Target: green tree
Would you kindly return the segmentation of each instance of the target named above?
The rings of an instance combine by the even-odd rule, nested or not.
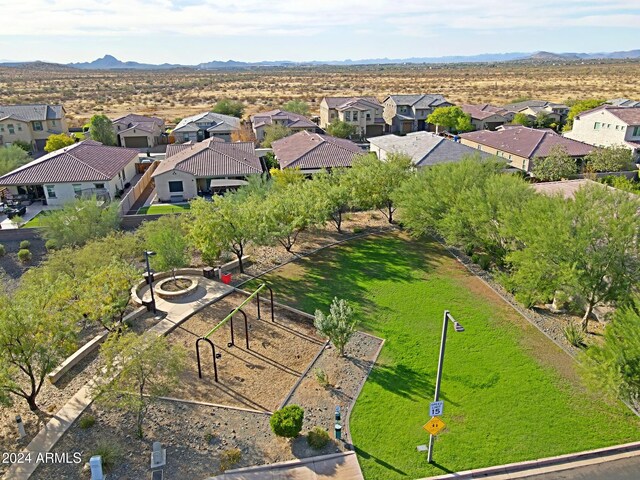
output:
[[[307,190],[313,199],[312,202],[324,212],[324,216],[330,220],[336,227],[338,233],[342,233],[342,228],[343,215],[349,208],[351,204],[351,186],[349,183],[349,178],[345,169],[335,169],[330,173],[324,170],[315,174],[314,175]]]
[[[33,149],[33,147],[31,143],[25,141],[17,140],[16,140],[11,144],[19,147],[28,153],[32,153]]]
[[[537,113],[534,123],[535,128],[552,128],[557,125],[555,120],[547,113],[543,111]]]
[[[27,152],[18,146],[14,145],[7,147],[0,147],[0,176],[10,172],[27,163],[31,160]]]
[[[141,278],[141,272],[129,263],[119,260],[113,260],[112,262],[99,268],[95,268],[78,283],[79,295],[78,305],[87,320],[98,323],[108,331],[112,331],[121,327],[123,318],[131,296],[131,289]]]
[[[103,145],[112,146],[116,144],[116,136],[113,127],[112,121],[105,115],[99,114],[101,115],[93,115],[90,120],[89,125],[89,135],[92,140],[102,143]]]
[[[149,259],[155,270],[163,271],[172,270],[172,274],[175,279],[175,269],[186,267],[189,263],[190,257],[188,253],[188,242],[183,224],[183,221],[179,215],[166,215],[153,222],[146,222],[139,230],[145,245],[157,254]]]
[[[458,106],[451,106],[447,107],[437,107],[427,118],[427,122],[444,128],[449,131],[458,132],[464,132],[472,130],[471,117],[467,114]]]
[[[527,207],[528,213],[513,232],[520,247],[506,256],[512,267],[511,285],[518,291],[530,297],[528,304],[551,299],[557,290],[581,302],[583,308],[582,330],[586,331],[594,306],[611,302],[620,305],[628,302],[634,286],[640,281],[640,252],[637,242],[640,220],[637,213],[640,208],[640,201],[626,192],[614,191],[596,184],[581,188],[575,195],[574,200],[565,200],[560,197],[538,199]]]
[[[609,146],[611,147],[597,148],[591,151],[585,158],[587,169],[593,172],[615,172],[629,170],[633,170],[633,155],[631,149],[621,146]]]
[[[44,149],[48,152],[52,152],[71,145],[75,143],[74,139],[68,135],[64,134],[55,134],[49,136],[45,145]]]
[[[277,188],[281,188],[285,187],[290,184],[300,184],[305,182],[305,177],[299,168],[295,168],[275,169],[275,168],[270,170],[270,174],[273,180],[274,186]]]
[[[139,336],[134,333],[120,333],[113,332],[107,339],[100,349],[100,354],[104,368],[104,377],[108,381],[98,384],[94,389],[98,401],[109,407],[132,412],[136,415],[136,433],[142,439],[144,420],[150,404],[162,396],[166,395],[179,381],[179,376],[185,367],[185,351],[181,348],[170,346],[165,337]]]
[[[341,356],[344,356],[344,350],[346,345],[356,331],[358,323],[357,319],[354,315],[353,309],[349,306],[348,301],[335,297],[330,307],[330,312],[327,316],[320,310],[315,310],[315,315],[314,326],[320,334],[327,337],[339,351]]]
[[[73,288],[67,277],[58,276],[54,281],[44,272],[34,267],[23,278],[24,285],[21,284],[11,297],[0,296],[0,402],[11,403],[13,396],[25,399],[31,411],[38,411],[38,406],[36,401],[46,378],[75,347],[75,330],[74,325],[77,318],[73,309],[69,307],[73,299]]]
[[[578,167],[575,159],[568,155],[564,147],[560,145],[553,146],[546,157],[535,157],[533,163],[532,174],[538,179],[542,181],[556,181],[567,178],[577,173]]]
[[[354,160],[348,175],[348,182],[351,186],[355,203],[361,208],[378,208],[385,216],[389,222],[393,224],[393,217],[396,207],[393,196],[395,191],[410,177],[413,165],[411,158],[405,154],[397,153],[392,153],[383,161],[379,160],[375,154],[371,153],[357,156]]]
[[[91,199],[79,199],[66,203],[61,210],[53,210],[50,214],[43,217],[41,221],[42,230],[45,238],[54,240],[60,247],[67,246],[80,246],[93,239],[104,237],[113,232],[119,225],[118,205],[114,203],[105,206],[92,197]]]
[[[355,125],[336,119],[327,126],[326,131],[329,135],[339,138],[348,138],[355,134],[356,130]]]
[[[274,412],[270,419],[270,425],[274,434],[280,437],[290,438],[294,438],[298,436],[302,430],[304,415],[304,411],[299,405],[288,405]]]
[[[613,319],[606,327],[604,334],[604,341],[601,345],[597,344],[592,346],[582,355],[583,365],[582,372],[592,386],[597,388],[598,393],[603,392],[607,395],[620,398],[630,403],[636,408],[640,407],[640,300],[637,296],[630,305],[619,309],[615,312]]]
[[[571,107],[567,116],[567,120],[565,125],[563,129],[565,131],[569,131],[572,129],[574,118],[584,111],[590,110],[599,106],[603,104],[605,100],[599,99],[586,99],[579,101],[575,102]]]
[[[290,100],[284,104],[281,108],[285,111],[293,113],[298,113],[296,114],[307,116],[309,113],[309,105],[305,102],[301,100]]]
[[[222,99],[216,103],[212,111],[216,113],[233,116],[241,119],[245,108],[243,103],[239,101],[235,101],[228,99]]]
[[[293,133],[291,129],[283,125],[277,124],[272,124],[265,127],[264,132],[264,138],[261,144],[262,147],[266,148],[270,148],[273,142],[291,135]]]
[[[516,113],[512,121],[512,124],[523,125],[521,126],[530,127],[533,125],[533,122],[527,114],[521,112],[517,113]]]

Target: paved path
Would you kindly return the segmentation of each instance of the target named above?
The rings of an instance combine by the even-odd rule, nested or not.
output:
[[[33,463],[15,464],[9,469],[4,478],[8,480],[27,480],[37,467],[36,460],[38,453],[45,453],[51,450],[62,436],[93,400],[91,392],[92,379],[75,394],[48,422],[26,447],[25,451],[32,452]],[[199,288],[190,296],[181,298],[171,302],[161,299],[157,299],[157,309],[161,312],[166,313],[165,318],[148,330],[146,334],[165,335],[170,332],[194,313],[214,302],[233,291],[232,287],[198,276]],[[142,295],[145,299],[151,296],[147,286]]]
[[[354,452],[341,453],[303,459],[262,466],[236,469],[208,480],[364,480]]]
[[[640,477],[640,457],[636,456],[617,460],[604,462],[563,471],[544,473],[522,477],[529,480],[629,480],[638,480]]]

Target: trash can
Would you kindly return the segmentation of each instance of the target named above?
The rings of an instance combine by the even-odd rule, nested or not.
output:
[[[222,273],[221,278],[222,282],[226,284],[230,284],[232,279],[232,275],[229,273]]]
[[[212,267],[204,267],[203,270],[203,276],[208,279],[212,279],[214,275],[214,268]]]
[[[341,425],[336,423],[334,427],[335,429],[335,439],[337,440],[341,440],[341,433],[342,427]]]

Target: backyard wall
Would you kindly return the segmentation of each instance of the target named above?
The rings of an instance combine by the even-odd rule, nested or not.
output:
[[[136,201],[149,184],[151,181],[151,177],[160,162],[155,160],[145,172],[136,185],[133,186],[122,199],[120,205],[120,210],[119,208],[120,215],[126,215]]]

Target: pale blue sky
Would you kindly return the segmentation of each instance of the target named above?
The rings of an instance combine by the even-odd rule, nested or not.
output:
[[[120,59],[151,63],[170,63],[193,64],[214,60],[337,60],[387,57],[391,58],[430,57],[486,53],[547,51],[562,52],[596,52],[640,49],[640,0],[458,0],[449,3],[431,0],[21,0],[0,0],[3,19],[0,31],[0,60],[89,61],[109,53]]]

